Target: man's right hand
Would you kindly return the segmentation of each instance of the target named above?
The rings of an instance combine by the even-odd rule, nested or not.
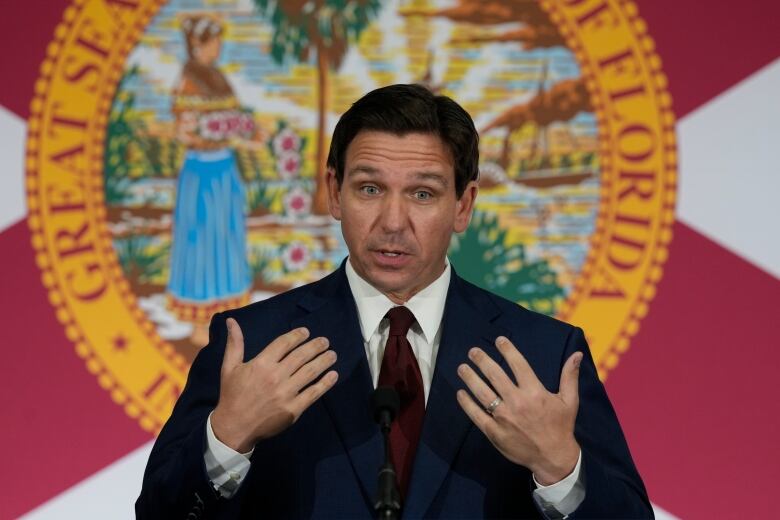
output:
[[[256,442],[273,436],[283,431],[295,422],[301,414],[336,383],[339,374],[334,370],[330,370],[315,383],[311,384],[336,362],[336,353],[328,349],[329,345],[327,338],[319,337],[303,343],[309,336],[309,331],[304,328],[295,329],[278,337],[254,358],[244,363],[244,341],[242,332],[236,320],[229,317],[226,321],[228,330],[227,342],[222,366],[219,402],[211,417],[211,423],[215,436],[223,443],[241,453],[249,452]]]

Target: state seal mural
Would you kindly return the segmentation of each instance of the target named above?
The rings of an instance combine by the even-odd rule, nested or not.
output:
[[[324,177],[330,134],[340,114],[365,92],[390,83],[420,83],[459,102],[472,116],[480,133],[480,191],[470,229],[454,238],[448,255],[459,275],[512,301],[585,328],[602,379],[615,369],[646,314],[667,257],[676,193],[676,146],[670,96],[653,42],[633,2],[614,0],[292,1],[240,0],[75,0],[66,10],[42,65],[28,124],[27,159],[28,220],[42,278],[59,321],[97,381],[146,431],[159,431],[183,387],[190,362],[207,341],[211,314],[259,300],[318,279],[336,268],[347,254],[338,223],[328,216]]]

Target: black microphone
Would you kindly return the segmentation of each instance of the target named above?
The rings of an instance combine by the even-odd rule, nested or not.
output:
[[[400,518],[401,503],[395,469],[391,459],[389,438],[392,422],[395,418],[400,408],[400,398],[394,387],[384,386],[376,388],[371,396],[370,403],[373,418],[379,425],[383,435],[385,450],[385,461],[379,471],[378,478],[378,488],[374,508],[379,519],[387,520]]]

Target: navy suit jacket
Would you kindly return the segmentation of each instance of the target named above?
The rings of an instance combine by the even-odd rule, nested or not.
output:
[[[319,281],[249,306],[216,315],[212,320],[209,344],[199,353],[190,370],[187,384],[153,449],[145,473],[142,492],[136,504],[137,518],[370,518],[383,454],[381,435],[369,412],[369,397],[373,389],[355,305],[343,267]],[[426,409],[422,433],[402,514],[404,518],[476,518],[483,517],[536,518],[541,516],[533,500],[530,470],[506,460],[464,413],[456,401],[456,390],[465,387],[455,372],[471,347],[480,346],[511,375],[493,343],[498,335],[505,335],[519,348],[547,389],[557,393],[562,366],[573,351],[584,351],[579,383],[580,405],[574,433],[582,448],[582,472],[587,494],[573,518],[652,518],[652,510],[612,407],[600,381],[581,329],[530,311],[479,288],[458,277],[453,271],[444,311],[441,341]],[[216,495],[208,479],[204,461],[206,419],[218,401],[221,363],[226,344],[226,317],[236,318],[245,337],[245,360],[255,356],[276,337],[296,327],[307,326],[312,337],[325,336],[339,356],[335,368],[339,374],[339,382],[284,432],[255,446],[250,471],[237,493],[228,501]]]

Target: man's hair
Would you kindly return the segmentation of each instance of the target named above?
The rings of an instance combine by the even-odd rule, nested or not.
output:
[[[411,133],[423,133],[437,135],[449,150],[454,164],[455,180],[455,191],[458,198],[463,194],[468,183],[478,178],[478,166],[479,156],[478,143],[479,137],[471,117],[462,107],[449,97],[434,94],[424,86],[412,84],[396,84],[373,90],[358,100],[343,114],[335,127],[326,166],[334,169],[338,185],[343,183],[347,147],[360,131],[380,131],[402,136]]]

